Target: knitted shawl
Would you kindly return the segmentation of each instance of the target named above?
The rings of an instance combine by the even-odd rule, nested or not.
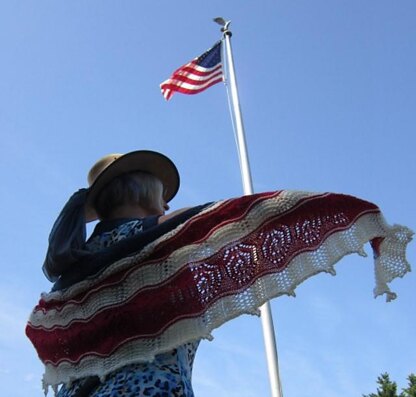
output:
[[[211,330],[244,313],[256,314],[260,306],[270,299],[283,295],[294,295],[295,288],[306,279],[320,272],[335,274],[333,265],[346,254],[357,253],[364,256],[363,243],[370,242],[374,252],[375,264],[375,296],[385,294],[388,301],[396,297],[386,284],[411,270],[405,256],[406,247],[413,233],[404,226],[389,226],[376,205],[351,196],[328,193],[321,194],[295,191],[277,191],[221,201],[202,208],[198,213],[136,250],[129,250],[127,255],[113,255],[93,277],[87,277],[64,289],[42,294],[39,302],[31,314],[26,331],[45,367],[44,382],[45,388],[94,374],[101,377],[129,363],[151,361],[155,355],[168,351],[186,342],[203,338],[210,339]]]

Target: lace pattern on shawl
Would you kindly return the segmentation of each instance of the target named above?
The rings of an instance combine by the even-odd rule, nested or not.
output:
[[[376,205],[348,196],[284,191],[250,196],[217,203],[152,243],[135,255],[115,262],[94,280],[85,280],[64,291],[44,295],[30,317],[27,332],[45,365],[45,385],[54,385],[87,375],[104,375],[127,363],[152,360],[154,356],[189,341],[202,338],[211,338],[210,332],[225,322],[244,313],[257,313],[257,308],[270,299],[285,294],[293,295],[296,286],[313,275],[323,271],[334,274],[334,264],[345,255],[352,253],[364,255],[363,244],[371,240],[375,254],[376,296],[385,293],[388,301],[395,297],[386,284],[393,279],[402,276],[410,269],[405,257],[405,249],[413,233],[403,226],[388,226]],[[108,333],[115,335],[109,342]]]

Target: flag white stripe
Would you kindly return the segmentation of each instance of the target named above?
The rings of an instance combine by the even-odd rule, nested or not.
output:
[[[196,64],[190,63],[179,69],[181,69],[185,67],[189,67],[194,69],[200,72],[204,73],[208,73],[215,70],[215,69],[219,69],[223,66],[222,65],[221,63],[209,68],[198,65]],[[181,71],[179,70],[178,70],[179,72]],[[177,72],[173,73],[176,74],[176,73]]]

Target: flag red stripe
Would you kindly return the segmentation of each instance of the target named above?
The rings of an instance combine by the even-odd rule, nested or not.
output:
[[[174,92],[180,92],[186,94],[197,94],[218,83],[222,81],[222,76],[220,79],[216,80],[202,88],[198,89],[189,89],[182,87],[179,85],[172,84],[168,84],[162,88],[162,93],[164,90],[168,91],[168,99],[172,96]]]

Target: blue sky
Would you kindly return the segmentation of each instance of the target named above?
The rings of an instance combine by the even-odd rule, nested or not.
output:
[[[164,152],[175,161],[182,175],[182,189],[172,203],[172,209],[242,195],[237,155],[224,86],[220,84],[197,96],[176,95],[166,104],[158,87],[175,69],[210,47],[221,36],[217,25],[210,20],[218,15],[232,20],[233,47],[255,192],[283,189],[342,192],[373,201],[381,207],[388,221],[416,228],[414,203],[416,164],[414,159],[416,91],[415,25],[416,3],[412,0],[286,1],[166,1],[153,2],[92,0],[32,1],[4,1],[0,6],[0,126],[1,146],[0,169],[3,187],[0,197],[3,224],[0,292],[0,394],[19,397],[41,396],[41,365],[24,334],[24,324],[41,291],[51,288],[41,271],[49,230],[61,207],[72,192],[86,185],[86,173],[96,159],[107,153],[147,148]],[[350,256],[336,266],[338,276],[318,275],[298,286],[296,298],[282,297],[272,302],[284,395],[292,397],[349,397],[375,391],[377,375],[386,370],[404,388],[406,375],[416,371],[414,272],[394,282],[391,288],[399,294],[397,300],[387,305],[383,298],[373,299],[374,278],[370,247],[368,257]],[[194,367],[194,387],[197,397],[269,396],[269,389],[260,320],[246,315],[214,331],[214,342],[202,342]],[[416,263],[413,243],[407,252],[410,263]]]

